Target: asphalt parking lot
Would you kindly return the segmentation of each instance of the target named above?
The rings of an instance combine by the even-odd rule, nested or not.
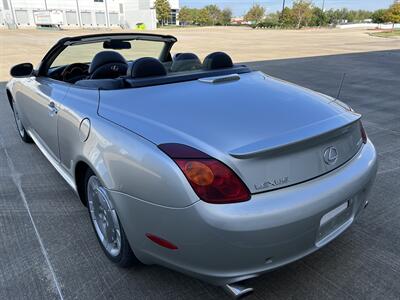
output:
[[[86,211],[80,201],[35,146],[25,144],[19,139],[6,98],[2,82],[0,98],[0,299],[219,299],[228,299],[222,290],[172,271],[155,266],[145,266],[129,270],[117,269],[105,258],[97,242]],[[400,50],[386,51],[293,59],[253,62],[249,65],[271,75],[291,81],[336,97],[342,76],[346,75],[340,98],[364,115],[364,123],[370,138],[375,144],[379,154],[380,164],[378,176],[370,198],[370,204],[360,219],[339,238],[321,250],[295,263],[247,282],[256,291],[249,299],[400,299]]]

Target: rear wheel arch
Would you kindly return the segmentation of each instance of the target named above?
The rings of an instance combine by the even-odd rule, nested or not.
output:
[[[84,206],[87,206],[86,195],[86,176],[89,171],[98,177],[100,181],[104,184],[105,183],[102,176],[99,176],[99,173],[95,167],[83,157],[78,157],[76,165],[75,163],[74,174],[74,178],[77,192],[78,192],[79,197],[82,202]]]
[[[6,92],[9,103],[11,108],[13,109],[13,104],[12,100],[13,102],[13,97],[10,90],[8,89],[6,89]]]
[[[117,221],[120,227],[121,241],[121,252],[115,257],[111,256],[102,243],[96,230],[93,219],[90,212],[91,210],[87,201],[86,192],[87,194],[87,186],[88,179],[94,175],[94,176],[98,177],[91,166],[84,161],[79,161],[75,167],[75,179],[78,193],[81,200],[84,205],[88,208],[92,225],[94,229],[96,235],[103,250],[109,259],[120,267],[124,268],[128,268],[134,265],[140,264],[140,262],[135,255],[132,250],[123,228],[119,220]]]
[[[93,171],[91,167],[85,162],[84,161],[80,161],[76,164],[74,173],[75,175],[75,181],[78,194],[80,199],[84,206],[87,206],[85,194],[86,193],[85,188],[85,178],[86,174],[89,170]]]

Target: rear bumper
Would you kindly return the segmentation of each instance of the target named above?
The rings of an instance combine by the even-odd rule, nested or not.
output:
[[[297,260],[327,244],[348,228],[363,209],[366,203],[366,198],[375,178],[377,170],[377,156],[373,145],[369,141],[354,158],[343,166],[319,178],[287,188],[255,195],[248,202],[225,205],[215,205],[199,201],[189,207],[178,209],[154,205],[126,195],[115,192],[110,192],[123,225],[134,252],[142,262],[149,264],[159,264],[182,272],[217,285],[221,285],[247,279]],[[158,246],[145,237],[146,232],[155,234],[175,244],[179,249],[173,251]],[[321,220],[324,215],[347,202],[349,207],[321,227]]]

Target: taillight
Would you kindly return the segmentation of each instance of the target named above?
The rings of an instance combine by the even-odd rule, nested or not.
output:
[[[366,144],[368,139],[367,136],[366,132],[361,121],[360,122],[360,128],[362,140],[364,144]]]
[[[231,169],[221,162],[198,150],[182,144],[163,144],[158,147],[174,160],[186,177],[199,198],[208,203],[221,204],[243,202],[250,199],[250,192],[242,181]]]

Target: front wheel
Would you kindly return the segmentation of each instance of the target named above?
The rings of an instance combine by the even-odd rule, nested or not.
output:
[[[31,143],[33,142],[31,138],[27,132],[26,131],[24,126],[23,125],[19,115],[18,109],[14,100],[13,101],[13,105],[12,109],[13,109],[14,118],[17,128],[20,138],[26,143]]]
[[[139,262],[131,249],[123,229],[120,223],[116,212],[112,206],[107,191],[93,172],[89,170],[85,176],[86,190],[86,199],[91,221],[98,240],[104,252],[109,259],[120,267],[128,268]]]

